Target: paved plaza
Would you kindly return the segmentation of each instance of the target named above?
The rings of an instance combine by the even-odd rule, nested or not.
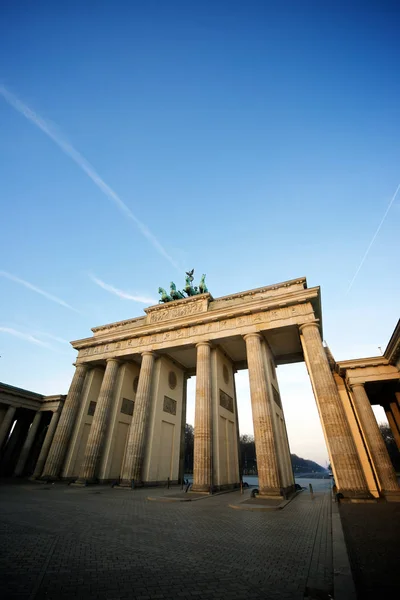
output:
[[[301,493],[281,511],[255,512],[233,510],[227,505],[241,500],[239,492],[219,495],[195,502],[149,502],[149,490],[120,490],[103,487],[74,488],[63,484],[50,485],[26,482],[3,483],[0,487],[1,559],[0,560],[2,599],[59,599],[95,598],[107,600],[128,599],[246,599],[279,599],[328,598],[332,588],[332,547],[330,519],[331,506],[330,481],[313,480],[315,495],[313,500],[308,490]],[[164,496],[166,489],[151,489],[151,496]]]
[[[400,503],[380,503],[376,504],[353,505],[347,504],[341,505],[340,512],[350,560],[359,597],[363,600],[374,600],[378,598],[392,599],[398,597],[400,586],[399,557],[400,523]]]

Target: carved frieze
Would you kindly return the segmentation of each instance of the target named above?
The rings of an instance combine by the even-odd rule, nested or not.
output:
[[[144,310],[147,314],[147,323],[158,323],[174,319],[182,318],[208,311],[207,310],[208,304],[208,298],[194,299],[189,298],[183,301],[178,301],[178,303],[171,306],[159,306],[151,307]]]
[[[146,349],[167,348],[174,345],[181,345],[187,341],[195,344],[199,336],[206,336],[210,339],[215,339],[233,330],[237,334],[247,333],[249,327],[257,326],[257,330],[262,330],[263,326],[268,327],[270,323],[286,321],[290,323],[297,323],[300,316],[301,321],[306,321],[309,315],[314,318],[311,305],[307,303],[291,306],[286,306],[238,316],[226,316],[220,319],[214,317],[209,320],[209,313],[205,312],[200,316],[201,312],[207,304],[207,297],[194,301],[190,300],[180,308],[178,300],[176,305],[171,307],[158,306],[147,309],[150,321],[156,313],[157,314],[163,311],[164,316],[168,314],[167,321],[164,326],[159,326],[158,332],[144,332],[140,335],[141,327],[131,334],[135,336],[129,339],[110,341],[81,349],[78,358],[88,359],[93,356],[98,360],[106,358],[110,356],[141,352]],[[199,318],[192,324],[188,323],[183,326],[177,326],[170,322],[171,319],[178,318],[177,311],[182,309],[198,312]],[[207,320],[202,324],[201,319]],[[150,328],[147,323],[146,329]]]
[[[226,393],[222,390],[221,389],[219,390],[220,396],[220,406],[233,413],[234,413],[233,402],[233,398]]]
[[[163,411],[172,415],[176,415],[176,410],[177,404],[176,400],[173,399],[167,396],[164,396],[163,409]]]

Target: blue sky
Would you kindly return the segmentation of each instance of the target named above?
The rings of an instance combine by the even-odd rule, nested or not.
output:
[[[56,3],[2,2],[0,8],[0,53],[3,58],[0,76],[0,189],[2,213],[0,280],[0,380],[43,393],[66,393],[72,375],[74,354],[66,342],[88,336],[93,326],[138,315],[172,278],[181,287],[185,269],[207,273],[208,286],[214,297],[306,275],[309,286],[321,285],[325,337],[337,359],[379,354],[378,345],[384,349],[397,320],[400,294],[399,265],[400,194],[390,203],[400,182],[399,159],[400,92],[398,27],[400,10],[395,2],[344,3],[331,2],[218,2],[116,2]],[[316,409],[303,364],[278,368],[292,451],[323,462],[327,458]],[[240,374],[241,430],[252,430],[246,373]],[[390,204],[390,209],[349,291],[349,286]],[[98,285],[100,281],[144,302],[121,297]],[[14,278],[28,282],[54,298],[38,293]]]

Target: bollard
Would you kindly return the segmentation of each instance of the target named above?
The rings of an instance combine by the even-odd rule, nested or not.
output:
[[[311,493],[311,498],[314,499],[313,488],[311,482],[309,485],[310,495]]]
[[[242,495],[243,493],[243,482],[241,478],[240,483],[240,491]]]
[[[171,488],[170,487],[170,479],[168,476],[167,481],[167,489]]]
[[[133,478],[131,481],[131,489],[134,489],[135,485],[135,481]]]

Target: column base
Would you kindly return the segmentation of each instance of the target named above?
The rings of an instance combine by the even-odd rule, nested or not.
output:
[[[376,500],[372,494],[367,490],[351,489],[347,489],[341,488],[336,490],[336,496],[340,498],[354,500],[360,499],[361,500]]]
[[[392,490],[388,491],[382,490],[381,494],[382,494],[384,500],[388,502],[400,502],[400,489],[398,490]]]
[[[99,482],[97,478],[91,478],[87,479],[83,478],[79,478],[69,485],[84,487],[88,485],[97,485]]]
[[[226,484],[216,484],[212,486],[212,489],[213,493],[217,492],[228,491],[232,491],[236,489],[240,489],[240,483],[238,480],[238,482]]]
[[[263,488],[259,487],[258,490],[258,496],[266,498],[282,499],[284,498],[283,491],[281,488],[264,487]]]
[[[48,483],[54,483],[60,481],[60,477],[56,476],[48,475],[41,475],[41,476],[36,478],[37,480],[42,481]]]
[[[118,487],[131,488],[131,489],[144,487],[144,483],[141,481],[134,480],[130,479],[121,479],[118,484]]]
[[[192,492],[203,493],[207,494],[206,493],[210,494],[211,492],[211,485],[197,484],[192,484],[191,490]]]

